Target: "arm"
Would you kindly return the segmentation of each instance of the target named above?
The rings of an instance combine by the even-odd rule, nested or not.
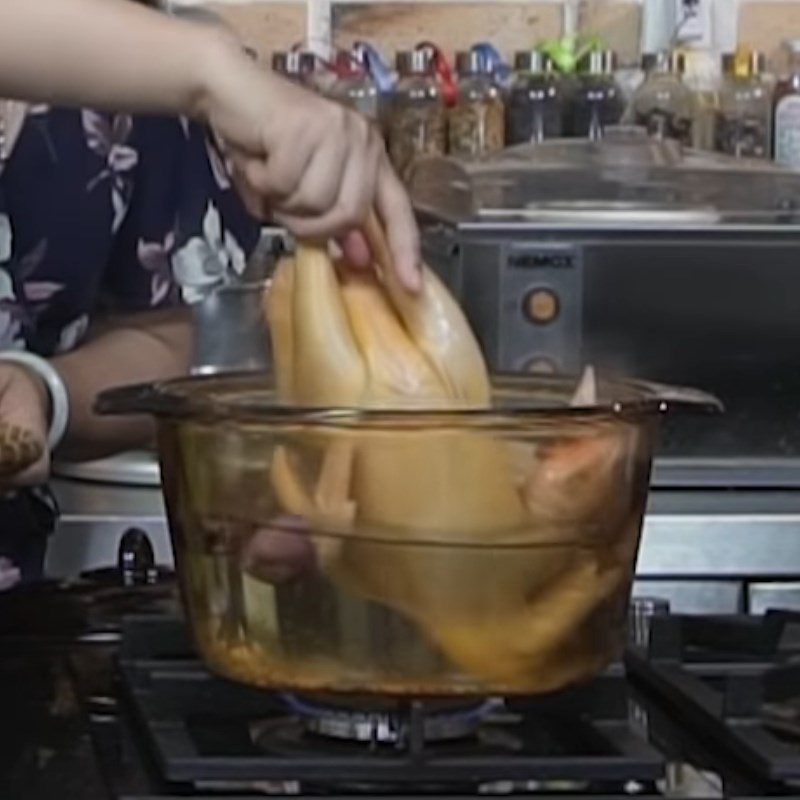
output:
[[[152,435],[152,425],[145,419],[99,417],[93,414],[92,407],[97,394],[107,388],[126,383],[167,378],[186,372],[189,363],[190,326],[186,309],[171,311],[160,311],[115,318],[114,323],[97,329],[92,337],[74,352],[53,358],[51,362],[63,379],[70,398],[71,416],[67,433],[59,449],[59,455],[72,460],[89,460],[106,456],[120,450],[146,445]],[[42,458],[25,471],[0,480],[0,494],[11,486],[39,485],[48,479],[50,468],[50,455],[46,447],[49,413],[49,396],[44,383],[33,370],[16,364],[0,362],[0,418],[31,433],[42,449]]]
[[[57,455],[70,460],[86,460],[103,457],[115,452],[147,445],[153,433],[152,421],[145,418],[114,418],[95,415],[92,409],[96,396],[105,389],[121,385],[170,378],[187,372],[190,358],[191,330],[187,309],[148,312],[115,318],[113,322],[98,328],[90,339],[72,352],[53,358],[51,362],[63,378],[69,394],[71,407],[69,427]]]
[[[212,63],[235,48],[225,35],[211,28],[172,18],[124,0],[0,0],[3,24],[0,28],[0,90],[6,95],[58,104],[118,108],[133,111],[142,110],[196,114],[212,92],[213,74]]]
[[[225,144],[236,168],[237,182],[252,211],[262,218],[271,214],[299,238],[342,238],[350,261],[365,267],[370,263],[369,250],[358,230],[374,206],[386,225],[395,266],[404,284],[411,290],[419,286],[419,243],[411,205],[388,161],[380,136],[359,114],[292,85],[251,62],[228,33],[165,15],[124,0],[0,0],[0,93],[50,103],[186,114],[213,127]]]

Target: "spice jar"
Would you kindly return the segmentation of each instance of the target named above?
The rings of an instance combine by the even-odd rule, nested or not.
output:
[[[380,117],[380,95],[376,84],[370,75],[359,53],[342,52],[337,55],[335,66],[337,77],[329,93],[331,98],[357,111],[378,124]]]
[[[725,54],[722,60],[723,73],[725,77],[720,97],[720,105],[717,127],[717,149],[721,152],[741,158],[769,158],[771,146],[771,128],[772,104],[770,88],[763,78],[766,62],[764,53],[751,52],[745,55]]]
[[[483,57],[477,51],[456,53],[456,64],[458,79],[458,92],[455,106],[448,112],[448,147],[450,155],[464,159],[471,159],[502,149],[505,143],[505,129],[504,106],[499,89],[496,85]]]
[[[392,98],[389,131],[388,149],[391,160],[400,176],[406,178],[415,159],[424,155],[445,155],[447,145],[446,114],[434,72],[433,54],[427,47],[412,51],[400,52],[397,57],[397,69],[400,76]]]
[[[553,67],[552,61],[538,51],[520,51],[515,54],[514,68],[516,73],[508,94],[506,109],[506,140],[509,145],[531,142],[539,143],[545,140],[560,137],[563,132],[564,99],[561,82]]]
[[[773,123],[774,135],[774,158],[778,164],[790,169],[800,170],[800,39],[785,43],[789,53],[789,73],[778,82],[775,90]]]
[[[685,67],[685,60],[682,54],[661,52],[657,54],[648,54],[643,57],[642,66],[646,76],[644,81],[635,93],[632,102],[633,120],[636,125],[645,128],[650,136],[657,139],[674,139],[690,147],[692,142],[693,109],[694,105],[692,92],[683,82],[682,77]]]
[[[573,100],[573,131],[575,136],[585,137],[595,140],[603,138],[606,127],[619,124],[625,109],[621,91],[615,80],[616,56],[612,51],[593,51],[584,58]]]
[[[313,53],[306,51],[291,51],[287,52],[273,52],[271,63],[273,71],[293,82],[311,89],[316,89],[315,80],[316,58]]]

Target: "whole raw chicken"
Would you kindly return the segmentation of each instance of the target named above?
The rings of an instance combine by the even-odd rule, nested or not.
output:
[[[340,535],[314,537],[323,570],[341,588],[391,608],[407,616],[450,661],[477,679],[517,690],[547,690],[595,672],[607,656],[595,619],[626,599],[638,519],[631,515],[627,497],[603,507],[622,470],[631,469],[631,431],[616,424],[544,446],[505,441],[499,433],[413,426],[383,429],[365,422],[363,427],[304,434],[302,446],[283,445],[275,451],[271,472],[273,487],[284,512],[304,517],[314,531],[336,530]],[[490,381],[481,352],[459,307],[433,273],[425,269],[421,293],[411,296],[396,284],[389,269],[364,274],[338,268],[323,249],[304,245],[279,265],[265,302],[271,330],[277,388],[282,399],[295,405],[379,409],[445,409],[488,408],[491,403]]]

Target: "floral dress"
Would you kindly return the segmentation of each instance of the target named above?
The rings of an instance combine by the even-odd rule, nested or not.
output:
[[[131,312],[166,307],[195,299],[204,288],[242,270],[258,239],[258,225],[242,208],[215,147],[200,128],[183,120],[36,107],[30,109],[13,151],[0,176],[0,349],[27,349],[46,357],[79,347],[94,314],[104,310]],[[0,590],[3,569],[13,562],[25,578],[39,573],[46,540],[57,514],[48,492],[26,490],[0,499]]]

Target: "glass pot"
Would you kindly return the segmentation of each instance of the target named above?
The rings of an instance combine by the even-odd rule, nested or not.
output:
[[[717,403],[707,395],[635,382],[598,382],[598,403],[585,407],[570,405],[576,380],[549,376],[496,377],[492,409],[451,411],[288,408],[278,403],[267,376],[241,375],[195,377],[108,392],[97,401],[100,413],[155,415],[164,492],[184,607],[199,652],[213,671],[246,684],[303,691],[410,696],[492,695],[549,692],[594,676],[620,655],[654,448],[661,415],[671,405],[713,409]],[[286,514],[302,495],[315,506],[306,518]]]

